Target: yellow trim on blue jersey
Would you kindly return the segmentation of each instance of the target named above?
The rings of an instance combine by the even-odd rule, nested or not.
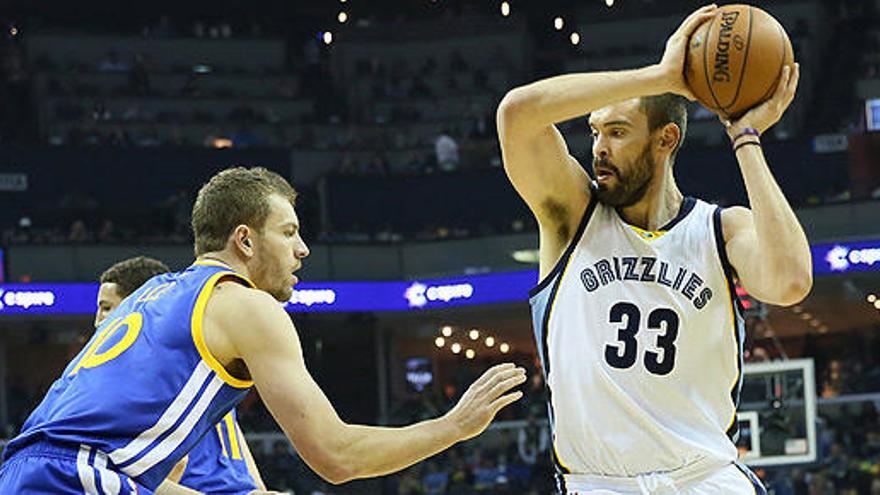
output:
[[[637,226],[626,224],[643,239],[647,241],[652,241],[657,239],[661,237],[667,233],[667,230],[651,231],[642,229]]]
[[[558,295],[558,287],[561,286],[563,280],[571,264],[572,260],[576,255],[573,249],[566,263],[565,268],[562,270],[557,281],[558,285],[555,291],[552,292],[553,298],[548,301],[545,318],[546,324],[544,339],[549,339],[550,323],[552,315],[553,306]],[[572,471],[562,460],[556,447],[556,433],[551,431],[552,441],[552,446],[556,460],[562,468],[571,473]],[[581,239],[578,239],[572,242],[579,242]],[[549,355],[546,357],[549,363]]]
[[[221,426],[220,423],[216,423],[216,428],[220,443],[221,443],[222,453],[225,457],[229,457],[229,456],[224,440],[223,435],[223,431]]]
[[[237,430],[230,411],[224,418],[229,438],[231,455],[232,459],[240,460],[243,458],[241,450],[239,446],[237,435]]]
[[[231,270],[230,266],[220,261],[211,259],[204,259],[200,260],[196,260],[192,265],[207,266],[215,266],[229,269]]]
[[[218,267],[225,268],[231,272],[236,277],[245,281],[248,286],[252,288],[256,288],[256,284],[252,282],[249,278],[239,273],[234,271],[234,269],[227,264],[222,262],[218,260],[210,259],[205,259],[201,260],[198,260],[193,263],[193,265],[204,266],[214,266]]]
[[[250,380],[243,380],[233,377],[211,353],[205,344],[202,325],[205,309],[211,293],[222,277],[234,277],[243,281],[251,287],[255,287],[253,283],[245,277],[233,271],[223,271],[212,275],[204,285],[198,296],[192,313],[191,330],[193,341],[201,357],[218,375],[226,383],[237,388],[248,388],[253,386],[254,382]],[[221,264],[217,266],[226,266]]]

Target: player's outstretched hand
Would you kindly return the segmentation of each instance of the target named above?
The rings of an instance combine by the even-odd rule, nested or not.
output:
[[[513,388],[527,381],[525,369],[518,367],[511,363],[504,363],[493,367],[488,370],[468,388],[454,408],[447,413],[446,418],[458,429],[460,440],[466,440],[478,435],[490,424],[498,411],[522,397],[522,391],[507,393]]]
[[[659,65],[662,76],[663,86],[662,91],[682,95],[694,102],[695,98],[685,81],[684,70],[688,44],[691,35],[700,25],[709,20],[715,15],[718,7],[714,3],[700,8],[690,14],[667,40],[664,53]]]
[[[732,122],[719,117],[731,139],[740,134],[744,128],[753,128],[763,134],[768,129],[779,121],[795,96],[799,79],[799,64],[795,63],[783,67],[776,89],[770,99],[752,108],[737,120]]]

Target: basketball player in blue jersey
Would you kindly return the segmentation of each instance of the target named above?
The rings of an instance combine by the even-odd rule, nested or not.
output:
[[[238,167],[217,173],[198,193],[192,216],[197,262],[183,271],[154,277],[125,299],[104,321],[81,353],[71,362],[5,450],[0,475],[0,494],[137,494],[140,485],[154,491],[182,458],[234,408],[254,386],[302,459],[322,477],[333,483],[388,474],[402,469],[482,432],[500,410],[522,396],[510,390],[525,382],[525,370],[508,363],[492,367],[473,383],[453,408],[442,417],[401,428],[383,428],[344,423],[308,372],[295,327],[280,303],[290,299],[297,271],[309,254],[294,207],[296,192],[282,177],[265,169]],[[191,493],[176,487],[166,493]]]
[[[99,278],[99,288],[97,296],[94,327],[98,328],[110,313],[127,297],[152,277],[170,272],[170,268],[159,260],[143,256],[139,256],[124,260],[114,264],[103,272]]]
[[[761,149],[760,135],[779,120],[794,97],[798,79],[798,66],[785,67],[772,97],[737,120],[724,123],[745,182],[751,207],[720,208],[683,195],[676,185],[672,165],[685,136],[687,116],[684,98],[693,98],[682,77],[687,41],[691,33],[715,14],[716,5],[694,11],[668,40],[659,64],[630,71],[561,75],[511,90],[501,102],[496,116],[505,169],[513,185],[540,223],[540,282],[530,295],[537,346],[549,392],[549,415],[553,436],[553,452],[563,494],[742,494],[765,493],[757,478],[737,462],[735,415],[741,383],[743,325],[733,286],[734,276],[757,299],[786,306],[801,301],[812,287],[810,250],[803,230],[772,175]],[[555,124],[588,114],[592,138],[592,179],[571,154]]]
[[[266,489],[236,419],[235,408],[216,425],[216,432],[210,432],[190,451],[177,484],[203,493],[232,494],[249,494]],[[97,299],[97,309],[95,317],[95,328],[99,327],[109,314],[129,295],[151,278],[171,271],[163,262],[147,257],[139,256],[118,262],[102,273]],[[166,479],[156,492],[168,491],[175,483]]]

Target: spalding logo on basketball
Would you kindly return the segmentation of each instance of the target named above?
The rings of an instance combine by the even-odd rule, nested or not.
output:
[[[700,26],[692,35],[689,41],[685,67],[686,82],[700,103],[709,109],[727,118],[735,119],[751,108],[769,98],[776,88],[783,66],[793,63],[793,52],[789,38],[782,26],[770,15],[757,7],[736,4],[720,7],[714,17]]]

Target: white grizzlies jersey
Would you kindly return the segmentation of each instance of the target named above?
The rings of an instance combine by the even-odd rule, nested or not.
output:
[[[615,209],[592,200],[572,241],[554,269],[530,294],[536,340],[550,394],[550,419],[553,430],[554,458],[559,474],[631,477],[645,474],[723,466],[736,460],[738,453],[731,439],[736,433],[735,415],[741,382],[743,327],[740,307],[734,289],[721,231],[720,208],[686,197],[676,218],[657,232],[649,232],[627,224]]]

